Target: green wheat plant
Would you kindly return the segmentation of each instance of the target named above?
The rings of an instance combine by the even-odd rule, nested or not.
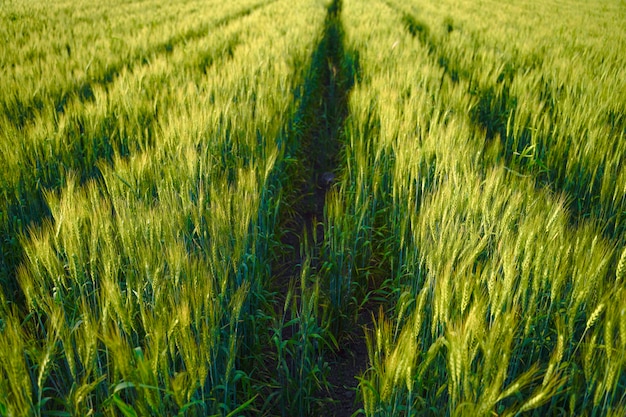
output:
[[[620,416],[626,412],[626,163],[626,103],[625,10],[621,1],[365,0],[106,1],[98,3],[13,0],[0,7],[0,285],[0,416],[124,415],[297,416],[340,413],[347,407],[333,408],[334,391],[348,386],[332,359],[348,340],[368,358],[355,357],[356,416],[532,416],[555,415]]]

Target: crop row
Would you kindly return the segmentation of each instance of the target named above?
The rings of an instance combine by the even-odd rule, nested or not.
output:
[[[153,55],[149,64],[134,67],[129,64],[107,83],[88,84],[91,98],[86,101],[79,95],[69,95],[61,114],[52,103],[40,111],[33,124],[19,128],[6,121],[0,143],[3,149],[2,162],[6,168],[2,174],[1,189],[4,196],[1,219],[3,279],[6,285],[7,275],[13,273],[20,256],[19,243],[16,237],[27,224],[38,222],[49,213],[43,199],[43,190],[60,188],[65,182],[67,174],[71,172],[81,181],[97,177],[100,171],[99,164],[111,160],[116,153],[123,156],[154,145],[160,122],[174,108],[180,105],[176,90],[185,86],[191,81],[198,84],[214,64],[230,58],[239,41],[241,24],[233,28],[223,28],[217,35],[187,39],[184,47],[170,53]],[[238,18],[245,17],[239,12]]]
[[[401,14],[404,25],[412,35],[418,37],[443,69],[445,78],[472,96],[474,101],[470,110],[472,122],[486,132],[485,148],[496,152],[497,158],[503,158],[510,169],[535,178],[539,186],[550,186],[554,191],[567,193],[574,221],[590,218],[595,220],[605,237],[624,243],[625,190],[623,186],[626,176],[622,161],[625,134],[623,96],[622,57],[607,58],[605,48],[594,43],[591,33],[583,45],[573,45],[567,50],[550,34],[541,39],[532,39],[536,43],[511,41],[520,37],[506,32],[509,26],[495,26],[481,34],[471,23],[458,23],[476,11],[441,16],[440,10],[414,11],[409,7],[387,2],[389,6]],[[536,6],[535,10],[542,20],[541,27],[547,27],[552,11],[548,6]],[[528,18],[511,25],[517,30],[527,30]],[[597,19],[608,26],[614,17],[607,12]],[[618,45],[624,41],[615,35],[611,41]],[[566,33],[576,26],[572,25],[559,30]],[[520,12],[512,6],[511,15]],[[589,52],[579,54],[581,47]]]
[[[60,26],[51,28],[38,35],[24,26],[26,19],[20,16],[14,18],[6,17],[9,28],[5,36],[14,40],[15,49],[10,48],[5,54],[9,71],[3,85],[2,108],[4,115],[3,124],[20,128],[37,116],[43,109],[54,108],[58,112],[63,112],[67,101],[77,96],[83,100],[93,99],[94,87],[111,84],[122,70],[131,70],[137,65],[145,65],[160,54],[172,52],[177,46],[211,34],[222,25],[245,16],[269,2],[229,2],[217,9],[205,4],[189,3],[182,7],[174,4],[164,8],[157,3],[153,9],[142,10],[141,14],[130,14],[135,18],[142,16],[142,22],[125,21],[124,14],[116,16],[115,12],[109,13],[108,8],[100,11],[104,15],[80,24],[74,24],[73,18],[81,22],[79,17],[67,17],[61,12],[48,17],[52,23]],[[35,28],[47,27],[40,17],[32,23]],[[33,10],[29,10],[26,16],[35,16]],[[64,40],[66,45],[57,45]],[[24,51],[30,47],[32,52]],[[20,41],[21,36],[27,38]]]
[[[39,117],[24,140],[32,152],[15,153],[12,163],[17,179],[33,174],[22,166],[41,157],[31,168],[48,184],[37,189],[41,196],[24,190],[29,199],[37,199],[51,213],[21,236],[19,266],[8,273],[1,304],[0,386],[2,414],[21,415],[59,413],[86,414],[91,410],[129,415],[172,414],[235,415],[253,406],[272,408],[286,393],[258,397],[258,372],[275,379],[282,374],[258,367],[266,361],[266,348],[274,325],[265,302],[270,279],[269,270],[284,167],[288,160],[291,126],[300,104],[293,96],[305,82],[305,76],[326,10],[314,1],[295,5],[278,2],[223,27],[218,35],[199,39],[132,71],[124,70],[109,87],[95,87],[93,101],[74,100],[61,115],[53,110]],[[14,176],[6,175],[8,204],[32,204],[32,200],[15,201],[11,194],[23,191],[9,187]],[[102,143],[112,149],[99,155],[96,151]],[[209,50],[215,59],[202,60]]]
[[[441,62],[442,56],[449,56],[438,42],[456,31],[441,21],[441,38],[413,17],[385,3],[345,1],[344,8],[347,47],[359,51],[362,81],[352,90],[345,132],[346,147],[341,182],[327,203],[328,227],[325,238],[348,262],[353,294],[368,287],[391,302],[390,307],[376,318],[373,329],[367,333],[370,367],[361,383],[366,415],[435,414],[481,415],[528,412],[544,415],[563,410],[572,415],[623,413],[626,326],[621,301],[626,258],[619,236],[605,237],[597,223],[581,217],[574,225],[569,221],[568,200],[538,186],[532,175],[519,175],[505,158],[473,111],[481,101],[469,86],[503,85],[501,66],[488,67],[483,75],[472,58]],[[534,91],[535,83],[522,84],[523,74],[511,81],[512,91]],[[523,121],[511,117],[506,129],[516,129]],[[463,70],[458,77],[450,76],[452,65]],[[606,160],[618,160],[619,154],[607,153]],[[474,49],[458,50],[471,57]],[[452,40],[444,48],[455,48]]]

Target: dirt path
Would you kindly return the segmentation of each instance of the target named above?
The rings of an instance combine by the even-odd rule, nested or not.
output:
[[[359,391],[359,382],[357,378],[363,375],[368,365],[368,355],[363,328],[368,327],[371,322],[371,310],[367,307],[359,315],[358,323],[355,323],[353,330],[340,344],[340,350],[333,356],[328,357],[330,368],[330,374],[328,380],[332,390],[328,395],[331,400],[325,408],[322,414],[326,416],[343,417],[350,417],[363,408],[363,403]]]
[[[281,245],[284,250],[279,261],[272,268],[274,275],[274,286],[278,295],[276,300],[279,311],[289,288],[296,288],[295,298],[299,296],[298,282],[302,264],[309,258],[313,274],[324,263],[322,246],[324,241],[324,209],[327,191],[334,185],[340,163],[339,156],[342,145],[342,130],[349,112],[348,105],[350,91],[358,75],[358,54],[345,50],[343,25],[341,20],[342,0],[334,0],[328,8],[321,38],[311,57],[311,66],[302,89],[302,100],[298,118],[305,130],[294,132],[298,140],[295,145],[297,158],[300,164],[294,174],[289,177],[291,195],[286,204],[288,208],[281,215],[282,232]],[[363,407],[358,392],[358,378],[366,369],[368,357],[362,326],[371,321],[371,312],[366,308],[359,314],[358,323],[350,323],[350,331],[334,337],[340,337],[338,352],[323,350],[323,361],[328,364],[328,389],[311,395],[317,395],[316,402],[320,408],[319,415],[342,417],[349,417]],[[293,337],[290,329],[286,329],[282,338]],[[317,238],[312,238],[314,227]]]

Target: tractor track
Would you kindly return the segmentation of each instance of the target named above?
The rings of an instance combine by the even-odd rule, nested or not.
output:
[[[344,123],[349,114],[348,102],[351,89],[359,75],[358,53],[347,51],[344,44],[344,31],[341,18],[342,0],[334,0],[328,7],[323,30],[319,41],[312,54],[305,81],[296,91],[296,96],[301,98],[300,105],[291,124],[291,146],[297,161],[297,167],[288,173],[289,188],[287,202],[280,216],[282,253],[272,267],[279,312],[288,291],[296,289],[294,297],[300,297],[297,287],[304,263],[308,266],[313,277],[317,275],[325,261],[323,252],[325,222],[324,211],[327,192],[334,186],[335,177],[340,169],[340,156]],[[359,323],[352,323],[352,331],[332,336],[340,340],[340,348],[322,350],[320,354],[328,367],[326,388],[313,394],[319,415],[342,417],[349,416],[362,407],[357,394],[358,376],[365,371],[367,360],[367,351],[363,332],[360,327],[369,317],[369,312],[365,311],[359,317]],[[297,330],[292,327],[283,330],[283,340],[292,337]],[[297,369],[292,369],[293,374],[297,373]]]

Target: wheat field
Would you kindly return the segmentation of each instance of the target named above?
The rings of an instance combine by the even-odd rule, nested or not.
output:
[[[626,416],[626,3],[621,0],[405,0],[179,0],[74,1],[8,0],[0,4],[0,316],[0,415],[5,416],[462,416]]]

